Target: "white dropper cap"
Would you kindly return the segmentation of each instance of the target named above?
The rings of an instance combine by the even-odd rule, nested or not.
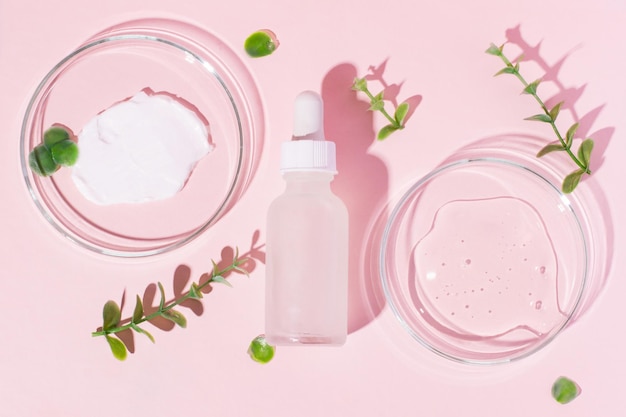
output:
[[[320,95],[312,91],[304,91],[296,97],[294,109],[294,117],[293,136],[292,140],[282,144],[281,151],[281,172],[304,171],[322,171],[336,173],[336,158],[335,143],[325,140],[323,121],[323,101]]]

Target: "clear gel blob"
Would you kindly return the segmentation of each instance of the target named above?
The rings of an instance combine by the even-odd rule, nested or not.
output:
[[[451,201],[440,208],[435,215],[430,229],[414,247],[413,258],[415,273],[410,282],[414,304],[427,320],[440,331],[451,333],[458,337],[470,339],[496,339],[509,340],[540,337],[564,318],[558,301],[557,262],[555,250],[541,217],[530,204],[518,198],[502,197],[486,199]]]

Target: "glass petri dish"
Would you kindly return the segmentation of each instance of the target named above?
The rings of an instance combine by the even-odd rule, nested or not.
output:
[[[510,362],[527,356],[546,346],[571,320],[580,302],[587,278],[589,245],[576,203],[554,186],[548,174],[516,160],[488,157],[478,157],[447,162],[412,185],[394,206],[383,232],[380,254],[380,273],[386,299],[393,312],[410,335],[430,350],[446,358],[462,363],[489,364]]]
[[[244,64],[230,48],[213,35],[186,23],[164,19],[152,19],[127,22],[96,35],[60,61],[41,81],[30,100],[23,121],[20,140],[20,157],[23,176],[33,201],[46,220],[66,238],[84,248],[101,254],[123,257],[141,257],[167,252],[187,244],[218,221],[238,199],[246,188],[254,166],[255,156],[263,135],[263,111],[258,91]],[[64,125],[77,134],[89,120],[112,105],[145,90],[176,97],[189,106],[208,123],[213,150],[198,162],[182,190],[172,197],[164,200],[137,204],[97,205],[87,200],[73,184],[70,168],[63,168],[50,177],[42,177],[32,174],[28,164],[28,155],[42,140],[43,132],[52,125]]]

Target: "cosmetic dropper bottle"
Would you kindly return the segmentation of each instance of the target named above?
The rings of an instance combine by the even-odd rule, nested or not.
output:
[[[348,240],[348,212],[343,202],[332,193],[330,184],[336,173],[335,143],[325,140],[323,125],[323,101],[316,92],[306,91],[298,95],[295,101],[293,140],[281,144],[281,173],[286,183],[285,192],[272,202],[268,210],[266,253],[266,310],[265,335],[268,343],[276,345],[341,345],[345,342],[347,334]]]

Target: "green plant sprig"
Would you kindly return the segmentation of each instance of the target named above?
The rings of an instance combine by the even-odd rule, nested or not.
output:
[[[397,130],[405,129],[405,120],[409,110],[409,105],[406,101],[402,103],[395,109],[393,118],[386,110],[384,100],[383,91],[375,95],[368,89],[366,78],[355,78],[352,87],[353,91],[360,91],[366,94],[370,101],[370,111],[378,111],[390,122],[380,129],[377,135],[377,140],[384,140]]]
[[[504,55],[503,50],[504,45],[499,47],[492,43],[486,51],[489,54],[500,57],[506,66],[496,73],[495,76],[503,74],[510,74],[515,76],[524,86],[522,93],[529,94],[534,97],[542,109],[544,113],[533,115],[524,120],[538,121],[550,124],[558,139],[558,143],[550,143],[541,149],[536,156],[541,157],[549,153],[559,151],[565,151],[578,167],[577,169],[566,176],[562,184],[562,190],[566,193],[570,193],[576,188],[584,174],[591,175],[590,159],[594,144],[593,139],[589,138],[583,140],[578,149],[577,155],[572,151],[572,147],[574,136],[579,126],[577,122],[571,125],[564,137],[560,132],[556,125],[556,121],[562,106],[565,102],[559,102],[549,110],[537,93],[537,88],[541,82],[541,78],[529,83],[521,74],[519,62],[513,63]]]
[[[146,316],[140,296],[136,295],[136,303],[132,317],[122,320],[120,306],[114,301],[110,300],[106,302],[103,308],[103,326],[92,334],[93,337],[104,336],[108,343],[115,358],[124,361],[127,356],[127,348],[120,338],[112,336],[128,330],[145,335],[155,344],[155,340],[150,332],[139,326],[143,323],[161,317],[174,323],[182,328],[186,327],[187,321],[184,315],[174,308],[190,299],[199,299],[203,298],[202,290],[213,283],[219,283],[233,287],[224,275],[234,271],[248,276],[248,272],[240,266],[248,261],[248,258],[240,258],[237,250],[233,260],[228,266],[221,269],[212,261],[213,269],[209,278],[201,283],[193,282],[188,290],[175,300],[166,301],[164,288],[161,282],[157,283],[160,293],[160,301],[157,310]]]

